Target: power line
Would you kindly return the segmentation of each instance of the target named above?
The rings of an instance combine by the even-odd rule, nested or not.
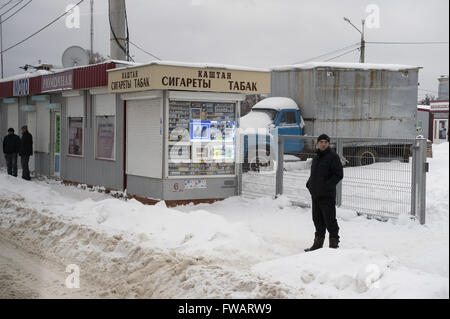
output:
[[[359,50],[361,48],[356,48],[352,50],[351,50],[337,56],[327,60],[324,61],[327,62],[334,60],[338,58],[346,55],[355,51]]]
[[[368,41],[365,43],[372,44],[384,44],[389,45],[387,44],[394,45],[434,45],[445,44],[449,44],[449,42],[442,41],[428,42],[391,42],[373,41]]]
[[[0,7],[0,11],[2,9],[6,6],[10,4],[13,0],[11,0],[9,1]]]
[[[160,58],[149,52],[143,49],[131,41],[129,41],[129,43],[136,47],[136,48],[149,55],[158,60],[162,60]]]
[[[80,0],[77,4],[75,4],[72,8],[65,12],[60,15],[56,18],[40,29],[27,37],[24,39],[9,47],[2,51],[0,52],[3,53],[4,53],[14,48],[28,40],[36,35],[53,24],[66,15],[76,7],[80,5],[84,0]]]
[[[12,14],[3,20],[2,19],[2,23],[4,23],[15,15],[23,9],[34,0],[30,0],[25,4]]]
[[[22,0],[21,0],[15,4],[10,8],[6,11],[0,14],[2,16],[6,14],[17,6],[24,1]]]
[[[293,63],[295,64],[299,64],[311,61],[322,58],[323,57],[345,50],[360,44],[359,42],[353,44],[337,50],[335,50],[331,52],[326,53],[322,55],[311,58],[307,60],[296,62]]]

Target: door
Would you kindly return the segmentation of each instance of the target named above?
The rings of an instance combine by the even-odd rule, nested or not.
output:
[[[446,141],[448,137],[448,119],[435,119],[434,122],[434,140]]]
[[[53,112],[53,134],[52,141],[53,139],[52,147],[52,151],[51,153],[53,157],[53,176],[58,177],[60,177],[60,172],[61,166],[60,168],[61,160],[61,113],[59,112]]]
[[[36,119],[37,117],[36,112],[27,112],[27,122],[28,130],[32,136],[33,138],[33,151],[34,151],[37,128],[37,124]],[[35,176],[36,166],[36,157],[34,154],[30,157],[29,162],[29,166],[30,174]]]
[[[278,122],[277,124],[278,128],[278,133],[281,135],[285,135],[300,136],[302,132],[301,129],[299,116],[297,111],[290,110],[280,112]],[[285,139],[284,153],[297,153],[301,151],[301,147],[302,143],[299,139]]]

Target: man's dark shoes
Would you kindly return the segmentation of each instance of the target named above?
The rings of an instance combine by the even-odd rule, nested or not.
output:
[[[314,240],[314,242],[312,246],[311,247],[304,250],[306,252],[315,251],[313,250],[321,249],[323,246],[325,238],[323,237],[318,237],[316,236]]]
[[[329,248],[336,249],[339,247],[339,239],[335,238],[329,238]]]

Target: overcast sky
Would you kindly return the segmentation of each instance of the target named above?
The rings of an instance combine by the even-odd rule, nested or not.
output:
[[[366,28],[366,41],[449,41],[449,0],[380,0],[376,1],[352,0],[171,0],[127,0],[130,40],[165,60],[197,62],[212,62],[259,67],[269,67],[303,61],[344,47],[359,41],[359,33],[342,19],[346,16],[359,26],[362,19],[369,15],[366,11],[367,5],[376,4],[380,10],[380,28]],[[18,66],[37,64],[39,60],[61,66],[61,55],[68,46],[79,45],[89,49],[90,30],[89,17],[89,0],[85,0],[81,5],[81,23],[79,29],[67,29],[64,18],[25,43],[5,53],[4,60],[6,77],[23,72]],[[439,75],[449,74],[449,45],[383,45],[367,44],[366,62],[405,64],[421,66],[420,83],[422,89],[437,91]],[[13,45],[49,22],[65,10],[67,5],[78,2],[78,0],[33,0],[29,5],[3,24],[3,49]],[[109,56],[109,31],[107,11],[107,0],[94,0],[95,38],[94,50]],[[131,53],[137,62],[147,62],[153,58],[131,46]],[[345,62],[358,62],[360,52],[356,51],[335,60]],[[334,58],[337,54],[327,56],[321,60]],[[15,9],[2,16],[6,19]],[[0,0],[0,7],[9,1]],[[3,14],[11,5],[0,10]],[[24,0],[18,7],[30,0]]]

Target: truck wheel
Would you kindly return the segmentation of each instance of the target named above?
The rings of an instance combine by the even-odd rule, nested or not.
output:
[[[378,156],[376,150],[369,148],[364,148],[359,150],[358,149],[357,155],[356,157],[358,166],[363,166],[370,165],[376,163]]]
[[[265,151],[261,154],[256,155],[256,149],[249,153],[254,155],[250,157],[248,159],[248,164],[250,168],[251,171],[259,172],[260,171],[262,167],[268,168],[272,168],[274,167],[274,163],[271,155],[273,150],[271,149],[270,148],[270,153],[268,156]]]

